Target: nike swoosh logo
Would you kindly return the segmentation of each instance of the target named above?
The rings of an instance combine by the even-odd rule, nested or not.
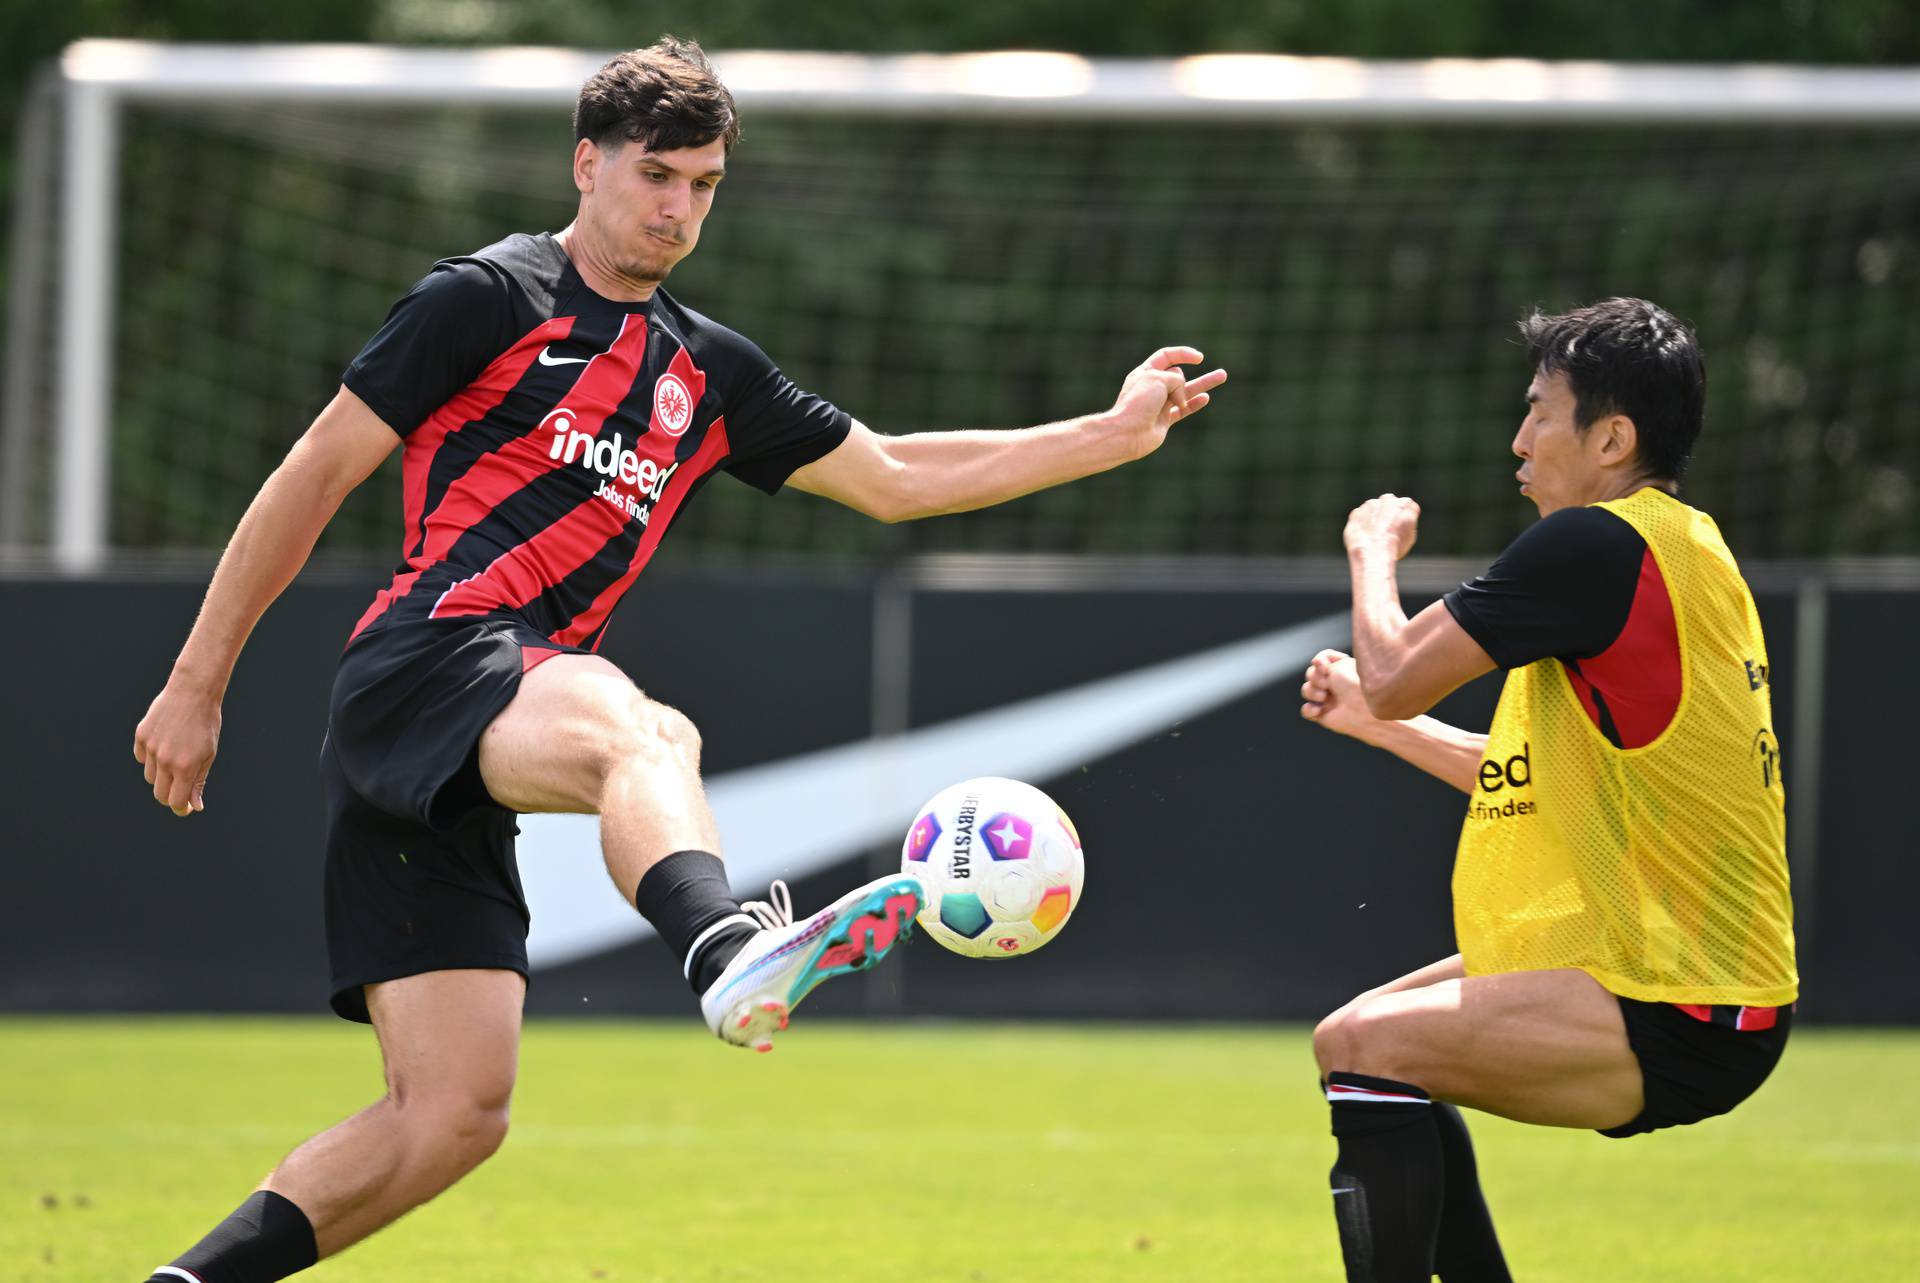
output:
[[[1300,671],[1318,650],[1346,642],[1349,617],[1343,612],[1210,650],[894,736],[851,743],[720,775],[706,781],[707,795],[726,843],[729,880],[738,891],[778,878],[797,879],[884,843],[898,842],[922,802],[952,782],[993,774],[1040,783]],[[653,930],[609,885],[600,856],[597,816],[527,815],[520,820],[519,863],[533,922],[527,948],[534,969],[562,964],[646,938]]]
[[[543,347],[538,356],[539,363],[546,366],[556,366],[579,363],[586,363],[592,358],[575,358],[553,357],[549,355],[549,348]]]

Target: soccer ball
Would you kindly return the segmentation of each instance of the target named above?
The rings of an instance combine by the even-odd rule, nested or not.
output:
[[[1045,793],[1023,782],[984,776],[957,784],[940,792],[920,810],[903,843],[902,868],[920,879],[926,899],[917,921],[944,947],[969,958],[1008,958],[1032,952],[1054,938],[1080,900],[1085,870],[1080,840],[1071,820]]]

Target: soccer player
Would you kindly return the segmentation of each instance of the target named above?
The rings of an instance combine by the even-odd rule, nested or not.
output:
[[[1531,315],[1521,325],[1534,364],[1525,417],[1512,444],[1521,489],[1541,515],[1484,573],[1408,620],[1400,605],[1394,566],[1415,544],[1418,506],[1386,494],[1353,510],[1344,531],[1352,578],[1354,655],[1322,651],[1305,672],[1303,717],[1391,752],[1470,795],[1451,884],[1458,954],[1360,995],[1319,1024],[1313,1039],[1339,1149],[1330,1184],[1349,1281],[1480,1283],[1509,1279],[1456,1103],[1524,1122],[1631,1136],[1728,1112],[1760,1086],[1783,1052],[1797,990],[1777,742],[1771,724],[1768,659],[1751,596],[1711,517],[1676,498],[1677,485],[1702,424],[1706,371],[1694,334],[1667,312],[1641,299],[1612,299],[1559,316]],[[1497,666],[1508,673],[1491,731],[1475,735],[1422,715],[1451,690]]]
[[[1126,375],[1111,410],[1027,429],[881,436],[788,379],[756,345],[670,297],[660,284],[696,244],[740,130],[734,101],[697,45],[670,38],[612,59],[585,84],[575,110],[577,217],[559,234],[519,235],[439,264],[404,297],[345,372],[340,390],[261,489],[232,538],[169,680],[136,730],[135,751],[156,799],[183,817],[202,809],[228,678],[251,628],[302,565],[342,498],[403,443],[403,564],[352,629],[335,680],[320,765],[327,802],[325,901],[334,1011],[375,1026],[386,1069],[385,1097],[291,1152],[230,1218],[152,1279],[176,1283],[269,1283],[336,1253],[444,1190],[496,1150],[506,1131],[526,982],[528,913],[513,857],[518,812],[597,813],[608,873],[678,954],[710,1029],[727,1042],[766,1051],[794,1005],[822,980],[874,964],[909,927],[921,901],[915,880],[883,877],[796,923],[781,882],[768,903],[734,898],[698,773],[699,737],[686,716],[649,698],[597,651],[614,609],[694,493],[718,470],[772,494],[787,484],[889,522],[980,508],[1135,460],[1158,448],[1172,424],[1203,409],[1225,372],[1185,377],[1199,351],[1168,346]],[[671,629],[675,621],[640,618],[628,627]]]

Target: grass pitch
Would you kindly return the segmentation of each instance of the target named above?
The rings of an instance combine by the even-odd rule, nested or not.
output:
[[[865,1283],[899,1279],[940,1283],[1335,1281],[1341,1278],[1325,1176],[1333,1152],[1304,1029],[810,1024],[802,1018],[769,1057],[719,1047],[697,1023],[533,1023],[527,1032],[512,1132],[501,1154],[440,1200],[305,1276],[319,1283],[593,1283]],[[1517,1276],[1529,1282],[1919,1280],[1920,1034],[1800,1030],[1771,1082],[1731,1118],[1624,1143],[1472,1116],[1485,1185]],[[370,1033],[330,1020],[18,1019],[0,1021],[0,1279],[15,1283],[141,1280],[230,1210],[288,1147],[378,1096],[379,1068]]]

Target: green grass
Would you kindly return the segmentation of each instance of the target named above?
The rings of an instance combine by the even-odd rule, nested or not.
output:
[[[1304,1029],[798,1024],[770,1057],[717,1047],[696,1023],[547,1023],[528,1029],[511,1134],[501,1155],[440,1200],[306,1276],[322,1281],[559,1283],[764,1280],[788,1283],[1327,1280],[1341,1278],[1324,1175],[1332,1153]],[[1797,1032],[1780,1070],[1755,1099],[1728,1119],[1625,1143],[1473,1116],[1486,1188],[1518,1276],[1529,1282],[1919,1280],[1920,1033]],[[139,1280],[226,1214],[289,1146],[379,1094],[376,1050],[367,1031],[323,1020],[17,1019],[0,1022],[0,1278],[13,1283]]]

